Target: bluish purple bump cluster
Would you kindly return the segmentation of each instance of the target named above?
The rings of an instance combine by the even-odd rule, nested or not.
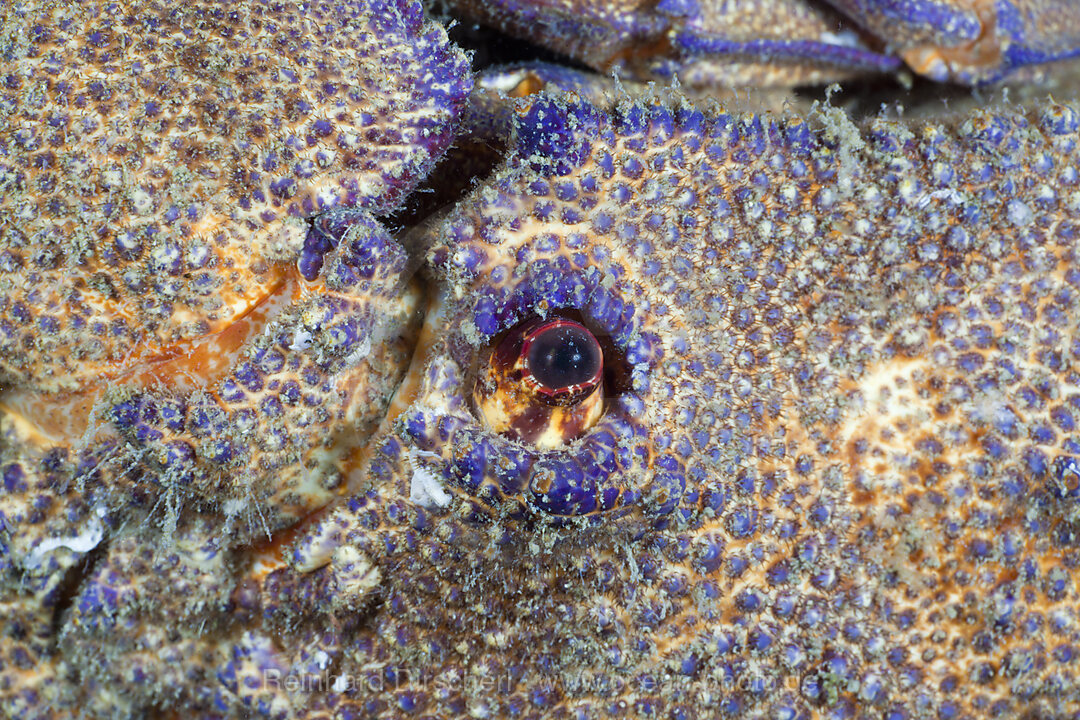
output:
[[[315,468],[359,423],[343,423],[344,407],[385,407],[386,394],[349,396],[335,382],[399,339],[378,308],[399,299],[407,256],[366,213],[389,209],[448,143],[453,124],[422,113],[414,125],[394,120],[425,102],[452,113],[469,88],[463,59],[413,3],[371,2],[270,8],[275,53],[302,60],[275,77],[291,124],[281,132],[257,106],[262,91],[237,82],[238,102],[203,102],[198,109],[254,161],[223,181],[236,227],[197,244],[181,236],[187,203],[152,208],[154,230],[119,234],[100,252],[121,264],[70,295],[78,305],[92,292],[155,293],[157,314],[186,291],[212,298],[255,257],[214,250],[291,215],[315,216],[295,258],[305,292],[206,394],[118,389],[107,396],[111,437],[101,456],[35,449],[19,440],[0,465],[6,504],[0,518],[0,570],[14,578],[10,546],[25,537],[74,538],[107,504],[108,535],[54,635],[62,581],[81,555],[60,550],[18,588],[7,642],[0,643],[0,695],[6,709],[80,707],[89,715],[132,715],[167,704],[204,715],[317,716],[697,717],[706,704],[721,716],[949,718],[1035,714],[1073,700],[1077,646],[1078,486],[1074,346],[1069,330],[1080,300],[1080,277],[1070,266],[1078,235],[1077,114],[1068,108],[971,113],[955,123],[901,124],[878,118],[858,128],[832,109],[802,120],[695,110],[683,102],[627,101],[611,112],[578,99],[539,95],[519,105],[507,163],[440,223],[426,267],[443,301],[416,365],[418,398],[368,450],[339,504],[303,527],[278,568],[250,577],[248,553],[216,545],[222,500],[246,500],[245,513],[276,529],[307,510],[296,490],[338,491],[343,478]],[[540,451],[485,431],[469,401],[477,363],[500,333],[537,314],[578,315],[603,342],[613,377],[600,423],[560,450]],[[391,47],[378,72],[407,80],[422,97],[319,79],[305,98],[291,94],[321,47],[347,55],[360,27]],[[0,333],[16,346],[29,326],[45,341],[73,322],[138,340],[144,321],[111,327],[79,308],[68,314],[37,290],[0,309]],[[0,254],[0,271],[34,280],[74,265],[47,242],[42,250]],[[683,51],[804,54],[814,43],[741,42],[682,32]],[[189,511],[172,517],[171,544],[157,544],[160,498],[210,507],[206,526],[191,528]],[[502,685],[476,693],[417,678],[419,669],[496,678]],[[666,29],[697,18],[699,3],[665,0],[656,6]],[[4,695],[7,668],[45,668],[44,683]],[[944,3],[898,4],[917,27],[946,16]],[[997,3],[999,26],[1018,39],[1028,20],[1008,14],[1033,3]],[[106,22],[85,34],[87,54],[115,52]],[[576,16],[555,25],[601,42],[606,29]],[[55,650],[83,675],[78,683],[49,677]],[[93,82],[75,105],[117,100],[117,88]],[[198,46],[180,60],[204,81],[214,76]],[[322,685],[288,692],[268,681],[268,671]],[[452,504],[415,502],[430,482],[441,483]],[[380,391],[397,381],[362,375],[343,385]],[[149,100],[139,122],[173,117],[165,103]],[[345,116],[372,91],[387,109]],[[13,136],[30,153],[42,152],[42,130]],[[339,669],[370,685],[326,689]],[[314,185],[336,161],[346,169],[325,188]],[[847,66],[870,57],[858,48],[836,52]],[[131,202],[158,204],[161,193],[150,185]],[[969,15],[955,14],[961,32],[981,30]],[[1031,58],[1018,40],[1005,65]],[[608,30],[644,29],[618,15]],[[680,71],[679,61],[657,58],[651,68]],[[204,17],[224,23],[229,11],[214,7]],[[851,0],[866,16],[888,9]],[[65,26],[30,34],[42,44]],[[310,34],[281,32],[312,19]],[[198,148],[177,144],[180,164]],[[56,197],[48,211],[70,216]]]
[[[950,435],[912,439],[911,473],[933,473],[927,485],[877,489],[885,516],[900,519],[914,507],[939,518],[939,531],[963,548],[947,581],[970,591],[952,613],[978,613],[969,605],[998,573],[979,566],[990,562],[1018,570],[1029,591],[1054,604],[1073,592],[1067,569],[1040,570],[1022,550],[1029,538],[1047,537],[1072,558],[1076,532],[1046,484],[1071,480],[1070,410],[1064,397],[1047,402],[1067,374],[1056,324],[1074,312],[1071,285],[1011,281],[1033,270],[994,246],[986,230],[1001,218],[1018,228],[1014,248],[1070,247],[1077,221],[1039,185],[1050,178],[1075,187],[1073,165],[1054,163],[1060,149],[1073,152],[1076,128],[1057,111],[1022,116],[974,116],[957,130],[904,133],[894,124],[875,122],[866,132],[867,149],[844,168],[845,143],[802,122],[694,114],[646,104],[612,114],[619,148],[611,148],[607,123],[574,125],[579,103],[547,101],[541,142],[554,142],[566,127],[579,127],[588,151],[536,166],[531,150],[520,154],[533,173],[496,175],[482,206],[452,215],[444,224],[447,247],[433,250],[433,263],[458,269],[474,293],[462,314],[476,325],[480,344],[537,311],[531,292],[588,315],[585,277],[593,266],[633,302],[631,337],[644,337],[656,319],[675,318],[695,331],[655,338],[633,416],[662,403],[677,427],[649,427],[644,461],[665,472],[669,454],[687,461],[671,465],[682,521],[661,535],[672,547],[646,547],[635,564],[641,576],[614,597],[639,626],[694,640],[695,651],[670,657],[673,667],[693,678],[720,672],[741,689],[726,697],[732,713],[761,708],[797,714],[813,707],[842,718],[868,706],[894,717],[911,717],[925,707],[955,714],[964,682],[955,675],[934,679],[932,688],[898,700],[896,678],[920,688],[929,681],[923,660],[907,651],[925,627],[948,627],[935,595],[918,611],[898,603],[899,597],[867,593],[849,578],[881,577],[885,589],[903,586],[898,572],[862,550],[895,541],[889,531],[874,524],[848,494],[875,487],[867,468],[846,476],[840,456],[862,463],[878,437],[855,436],[847,456],[832,431],[849,410],[830,388],[861,377],[876,363],[929,357],[950,378],[927,380],[937,414],[965,412],[973,398],[1005,391],[1009,409],[991,416],[979,438],[998,438],[999,454],[956,468],[947,459]],[[521,461],[522,448],[471,429],[467,406],[458,406],[452,423],[422,410],[404,417],[402,441],[427,453],[453,446],[453,458],[434,464],[449,483],[488,504],[542,475],[566,502],[537,508],[553,513],[592,508],[570,446],[547,473]],[[722,616],[732,635],[701,651],[712,630],[692,615],[670,619],[637,594],[654,583],[675,599],[695,591],[720,602],[731,591]],[[839,223],[856,230],[844,243],[784,234],[773,244],[760,243],[747,229],[763,221],[798,231],[809,207],[816,223]],[[692,223],[649,222],[663,187],[642,185],[665,170],[681,174],[668,207],[696,215]],[[550,219],[570,226],[503,248],[522,224],[497,212],[520,203],[539,221]],[[1038,649],[1016,649],[1002,659],[988,634],[982,683],[1023,654],[1033,669],[1050,657]],[[915,286],[930,288],[935,321],[926,334],[912,334],[907,325]],[[932,200],[913,209],[904,196],[930,193],[965,182],[978,201]],[[883,198],[867,207],[836,189],[844,171]],[[613,268],[608,242],[633,251],[645,272]],[[1026,502],[1028,517],[1019,527],[998,533],[1004,507]],[[1037,323],[1043,348],[1024,356],[1016,330]],[[636,656],[644,666],[657,662],[654,645],[621,647],[619,665]],[[432,385],[447,393],[463,384],[459,375],[432,370]],[[1047,369],[1046,381],[1022,380],[1021,358],[1030,358]],[[992,623],[1024,644],[1014,608]],[[796,694],[782,689],[773,662],[801,678]],[[971,706],[1002,712],[1013,705],[974,693]],[[715,287],[694,287],[695,277],[708,266],[720,274]],[[680,567],[688,560],[697,577],[657,573],[657,566]],[[951,518],[948,505],[978,499],[997,511],[975,504]],[[1031,689],[1069,682],[1053,670]],[[507,270],[527,263],[555,281],[546,284],[530,272]],[[469,350],[450,347],[455,366],[467,367]],[[1045,625],[1038,612],[1028,612],[1031,638]],[[654,697],[640,702],[673,709],[677,699]],[[390,456],[373,468],[393,478],[395,464]],[[1011,589],[1002,591],[1000,609],[1015,607]],[[581,568],[581,587],[590,587],[594,577]],[[866,258],[877,275],[858,275]],[[986,280],[991,266],[1000,268],[996,283]],[[686,262],[713,252],[709,263]],[[1036,157],[1033,175],[1019,174]],[[700,245],[705,227],[714,242]]]

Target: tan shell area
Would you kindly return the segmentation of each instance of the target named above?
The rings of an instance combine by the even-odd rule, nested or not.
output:
[[[170,345],[221,331],[283,285],[307,229],[303,218],[337,205],[363,206],[378,213],[394,205],[430,162],[426,129],[449,114],[430,94],[417,92],[417,40],[401,17],[382,18],[365,4],[217,2],[5,3],[0,15],[0,233],[0,383],[48,391],[76,389],[86,378],[115,377],[134,364],[170,354]]]

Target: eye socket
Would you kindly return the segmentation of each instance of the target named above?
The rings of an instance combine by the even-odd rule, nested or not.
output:
[[[579,436],[595,424],[603,413],[604,377],[604,352],[600,343],[590,330],[581,323],[566,317],[532,318],[513,328],[497,341],[487,360],[479,369],[473,397],[479,416],[491,430],[542,448],[557,447]]]

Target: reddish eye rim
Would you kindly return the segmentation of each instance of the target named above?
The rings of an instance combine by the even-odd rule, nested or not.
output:
[[[593,333],[585,325],[565,317],[554,317],[539,321],[524,334],[520,355],[523,371],[523,379],[538,395],[564,401],[584,396],[602,383],[604,370],[604,354],[602,346]],[[584,381],[570,385],[552,387],[542,382],[530,372],[528,360],[532,346],[539,337],[546,333],[560,328],[569,328],[578,331],[580,337],[587,338],[597,360],[595,372]]]

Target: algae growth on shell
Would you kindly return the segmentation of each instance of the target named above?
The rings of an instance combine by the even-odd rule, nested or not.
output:
[[[624,717],[1051,717],[1080,711],[1076,674],[1080,382],[1076,373],[1080,125],[1075,101],[1009,103],[922,84],[909,94],[885,79],[873,94],[921,107],[865,114],[850,83],[830,107],[810,88],[754,109],[749,91],[718,105],[714,88],[653,88],[548,63],[470,70],[466,54],[416,2],[222,3],[198,1],[174,8],[158,3],[13,4],[0,12],[0,383],[0,707],[11,717]],[[523,347],[566,336],[594,355],[542,373]],[[480,55],[551,56],[460,24],[450,32]]]

